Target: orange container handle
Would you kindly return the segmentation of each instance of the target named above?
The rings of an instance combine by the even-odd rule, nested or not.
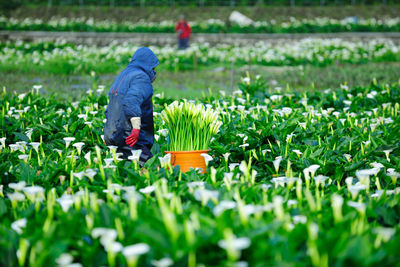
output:
[[[176,154],[172,153],[171,153],[171,165],[174,165],[176,161]]]

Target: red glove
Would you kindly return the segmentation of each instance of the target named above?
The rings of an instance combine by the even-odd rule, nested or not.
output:
[[[140,131],[140,129],[137,129],[133,128],[130,135],[126,138],[126,144],[130,146],[131,147],[137,143],[139,137]]]

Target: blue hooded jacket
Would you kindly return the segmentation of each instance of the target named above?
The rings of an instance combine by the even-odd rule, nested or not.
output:
[[[116,145],[120,147],[125,145],[124,141],[132,129],[129,118],[136,117],[141,117],[141,127],[138,141],[135,145],[136,149],[146,147],[150,150],[154,141],[154,134],[153,111],[152,100],[153,90],[152,83],[156,77],[156,73],[153,69],[160,63],[155,54],[148,47],[140,47],[134,54],[129,64],[120,74],[114,82],[109,91],[110,101],[106,111],[106,116],[107,120],[105,128],[105,137],[106,143]]]

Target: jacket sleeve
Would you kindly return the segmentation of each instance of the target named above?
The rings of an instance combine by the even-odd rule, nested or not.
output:
[[[132,117],[141,117],[142,113],[141,106],[144,100],[150,96],[152,92],[152,86],[149,78],[144,74],[140,75],[134,77],[130,83],[130,85],[123,100],[123,109],[125,116],[129,119]]]

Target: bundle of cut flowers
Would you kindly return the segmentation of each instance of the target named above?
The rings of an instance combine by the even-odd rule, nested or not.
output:
[[[196,104],[185,100],[181,102],[176,101],[165,107],[161,114],[162,119],[165,124],[168,131],[169,140],[168,145],[168,149],[171,151],[188,151],[203,150],[207,149],[211,141],[212,136],[216,134],[223,122],[219,121],[219,113],[209,107],[205,107],[201,104]]]

